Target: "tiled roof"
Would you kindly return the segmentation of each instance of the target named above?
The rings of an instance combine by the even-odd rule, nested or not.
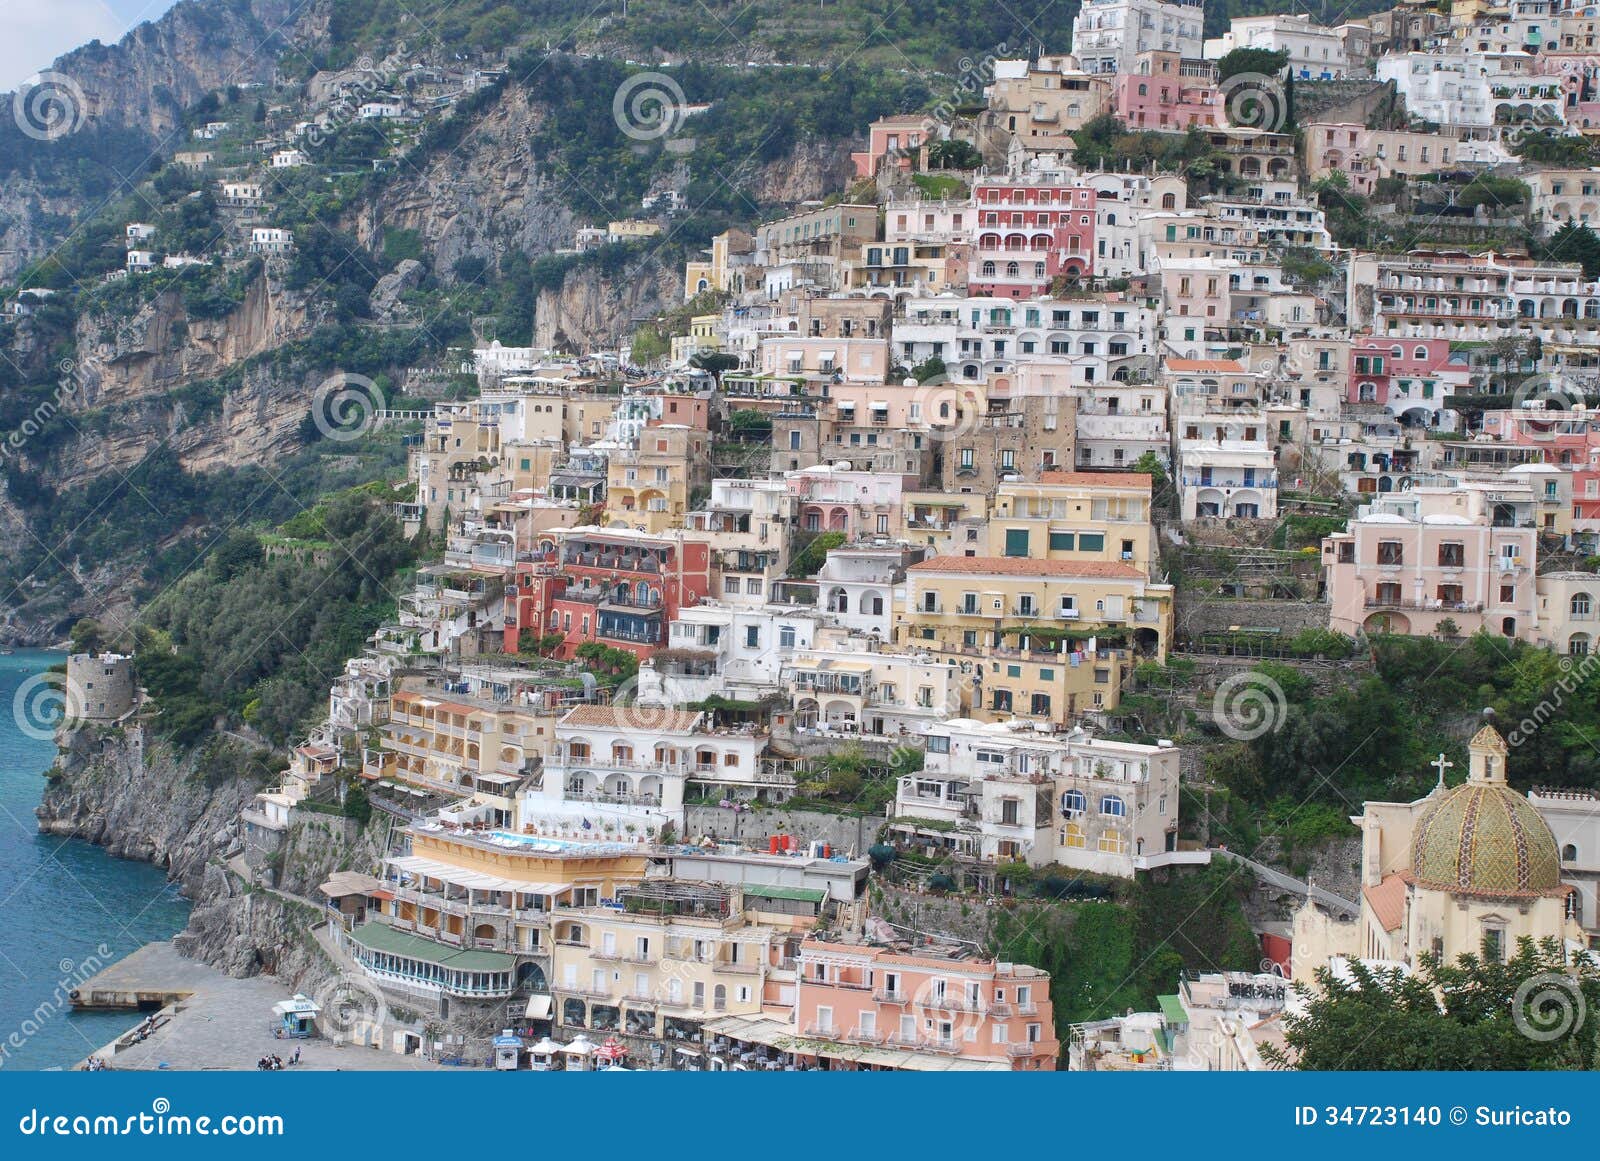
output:
[[[1174,359],[1168,358],[1165,363],[1165,368],[1172,371],[1197,372],[1241,373],[1245,371],[1244,365],[1236,360],[1206,360]]]
[[[1363,893],[1372,910],[1375,917],[1385,931],[1395,931],[1403,921],[1407,888],[1406,878],[1398,874],[1390,874],[1382,879],[1378,885],[1363,888]]]
[[[687,732],[693,730],[702,717],[699,711],[672,709],[655,705],[617,706],[581,705],[573,708],[560,720],[559,725],[609,729],[635,729],[664,732]]]
[[[1139,568],[1119,562],[1051,560],[1016,557],[995,557],[937,556],[910,567],[909,571],[915,573],[943,573],[1035,577],[1066,577],[1144,579],[1146,575]]]
[[[1086,486],[1103,486],[1151,489],[1152,477],[1146,473],[1124,472],[1091,472],[1060,470],[1056,471],[1042,471],[1039,477],[1041,483]]]

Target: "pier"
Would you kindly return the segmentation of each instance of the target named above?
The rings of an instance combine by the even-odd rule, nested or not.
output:
[[[191,997],[209,980],[220,975],[215,970],[179,955],[168,941],[146,945],[87,980],[71,993],[71,1005],[78,1010],[125,1010],[154,1013]]]

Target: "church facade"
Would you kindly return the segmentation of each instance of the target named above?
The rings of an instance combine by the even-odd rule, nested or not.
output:
[[[1509,957],[1522,937],[1582,940],[1569,887],[1562,883],[1557,841],[1550,827],[1526,797],[1509,787],[1506,780],[1507,745],[1497,730],[1485,724],[1471,740],[1468,778],[1456,787],[1445,786],[1444,773],[1451,763],[1439,756],[1439,783],[1429,795],[1409,803],[1368,802],[1356,822],[1362,833],[1362,886],[1359,916],[1354,920],[1335,918],[1308,901],[1294,916],[1293,977],[1310,983],[1317,969],[1339,956],[1413,967],[1421,953],[1432,952],[1448,962],[1465,953]]]

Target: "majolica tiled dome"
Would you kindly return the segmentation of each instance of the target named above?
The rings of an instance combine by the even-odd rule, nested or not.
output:
[[[1472,771],[1466,784],[1436,793],[1436,800],[1421,816],[1414,831],[1412,869],[1418,886],[1453,893],[1495,897],[1543,895],[1561,887],[1557,844],[1551,829],[1525,797],[1504,784],[1505,743],[1493,729],[1486,726],[1472,741]]]

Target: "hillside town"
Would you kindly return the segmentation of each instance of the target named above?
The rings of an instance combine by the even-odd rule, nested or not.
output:
[[[1211,767],[1193,738],[1249,740],[1282,725],[1288,678],[1326,685],[1370,675],[1375,638],[1488,639],[1548,650],[1581,682],[1600,644],[1600,167],[1577,161],[1600,135],[1600,15],[1568,0],[1417,2],[1327,28],[1302,15],[1243,16],[1208,40],[1199,0],[1083,0],[1068,54],[989,59],[967,109],[889,116],[862,127],[850,182],[830,196],[719,234],[683,267],[680,299],[610,350],[482,344],[449,352],[471,391],[402,410],[371,397],[370,426],[406,447],[392,518],[439,550],[327,692],[326,717],[242,812],[241,875],[272,890],[297,825],[362,801],[386,826],[383,846],[320,885],[321,943],[344,971],[339,991],[297,1000],[350,1044],[514,1070],[1257,1070],[1283,1066],[1286,1023],[1322,979],[1551,939],[1579,960],[1600,953],[1600,790],[1510,787],[1506,759],[1530,724],[1474,719],[1458,765],[1440,753],[1417,800],[1351,804],[1353,867],[1269,866],[1214,834]],[[968,913],[1005,910],[1046,882],[1077,899],[1222,867],[1255,882],[1281,906],[1249,910],[1253,956],[1226,969],[1175,972],[1155,1008],[1060,1022],[1050,970],[996,953]],[[343,117],[404,136],[495,74],[418,65],[420,82],[374,89],[356,72],[323,92],[329,110],[218,164],[236,124],[206,123],[177,159],[206,177],[230,228],[230,260],[282,261],[296,250],[263,181],[310,164],[300,143]],[[136,654],[76,653],[66,674],[87,722],[122,724],[146,711]],[[648,246],[671,235],[687,207],[665,186],[631,217],[581,225],[570,253]],[[128,222],[123,283],[222,257],[170,251],[154,223]],[[421,268],[388,276],[383,317],[398,313]]]

